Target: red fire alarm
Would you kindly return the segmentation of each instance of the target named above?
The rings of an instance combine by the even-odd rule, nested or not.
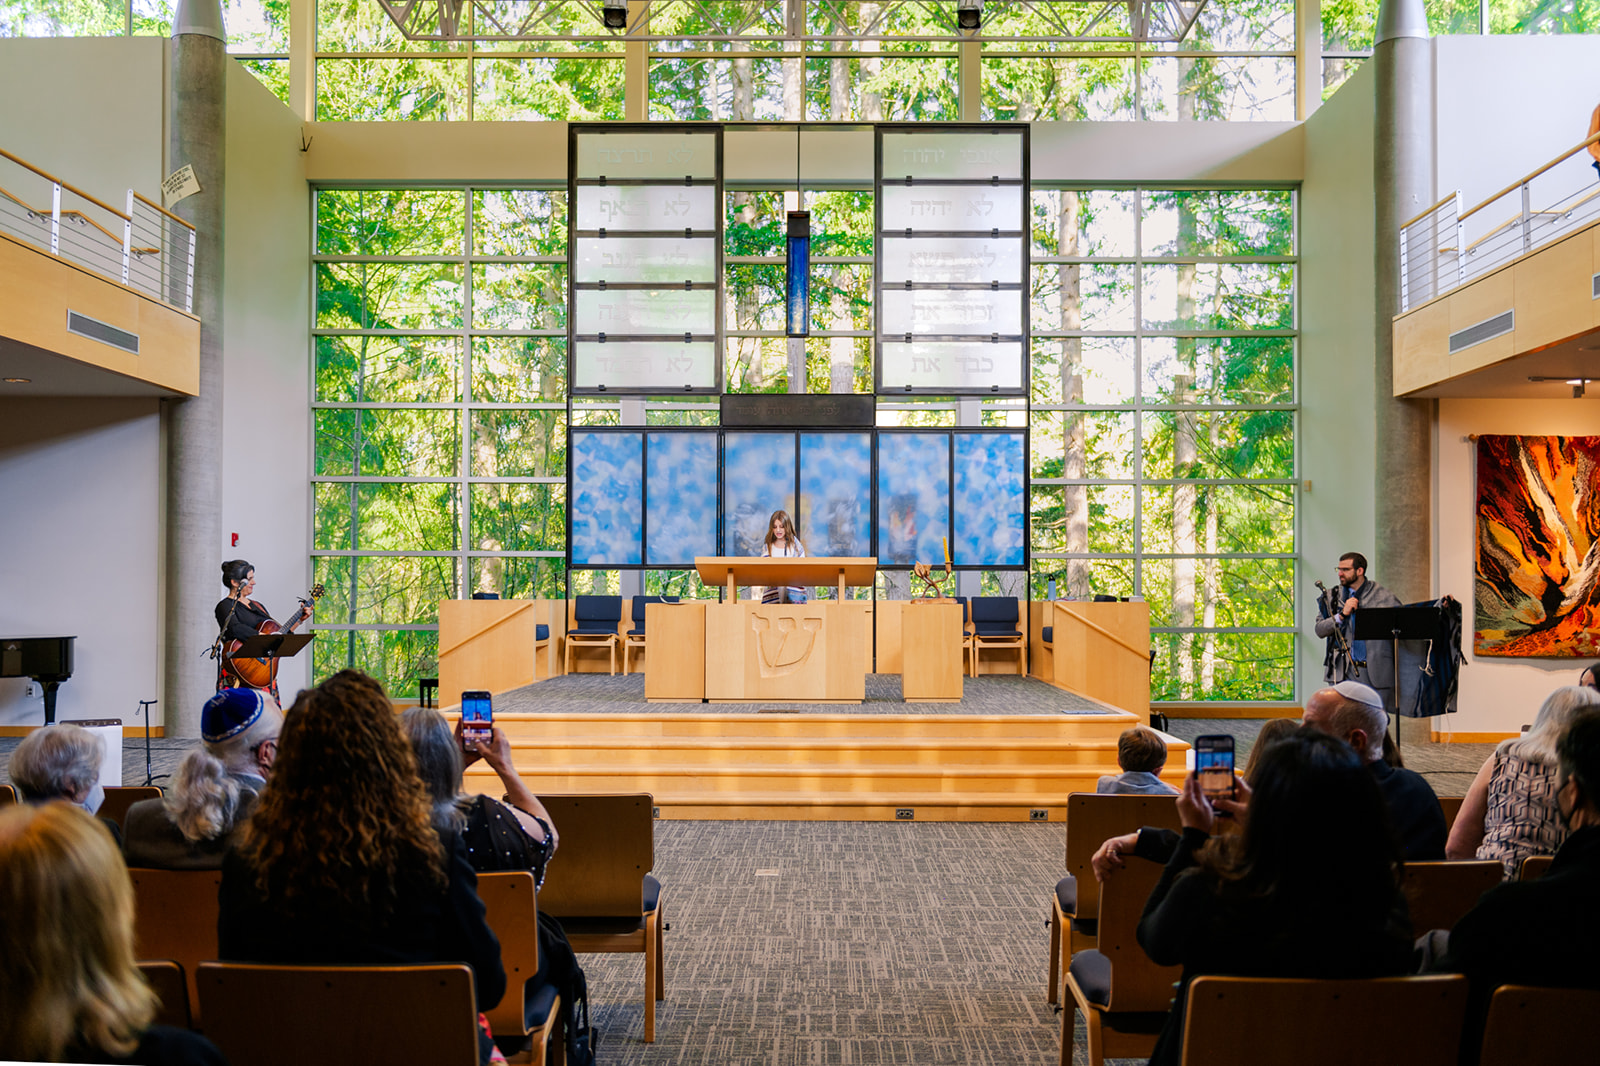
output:
[[[238,547],[239,537],[239,533],[231,533],[231,547]]]

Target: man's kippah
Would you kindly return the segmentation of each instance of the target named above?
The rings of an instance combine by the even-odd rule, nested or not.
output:
[[[201,732],[204,740],[211,743],[219,743],[242,733],[255,723],[264,712],[267,701],[259,689],[239,687],[220,691],[205,704],[201,718]]]
[[[1351,680],[1345,680],[1333,686],[1334,690],[1351,701],[1370,707],[1381,710],[1385,709],[1382,698],[1375,689],[1363,683]]]

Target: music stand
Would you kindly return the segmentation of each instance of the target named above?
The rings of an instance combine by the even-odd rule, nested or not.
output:
[[[1395,700],[1395,749],[1400,751],[1400,728],[1398,724],[1400,703],[1399,646],[1400,640],[1429,640],[1437,634],[1438,606],[1431,603],[1422,606],[1362,607],[1354,612],[1353,639],[1368,642],[1390,640]]]
[[[295,655],[314,639],[314,634],[276,634],[257,634],[244,641],[230,659],[256,659],[289,658]]]

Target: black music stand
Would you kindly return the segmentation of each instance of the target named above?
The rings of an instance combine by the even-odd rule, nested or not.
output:
[[[1353,639],[1368,642],[1390,641],[1396,709],[1393,713],[1395,720],[1394,740],[1396,751],[1400,751],[1399,709],[1400,705],[1399,642],[1403,640],[1430,640],[1436,635],[1439,612],[1436,604],[1430,603],[1422,606],[1362,607],[1354,611]]]
[[[243,642],[229,659],[280,659],[292,657],[313,641],[315,634],[276,633],[272,634],[256,634]]]

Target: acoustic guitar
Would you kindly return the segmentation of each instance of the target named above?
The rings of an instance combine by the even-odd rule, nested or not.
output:
[[[260,689],[269,689],[275,681],[279,666],[279,658],[232,658],[244,642],[232,641],[227,644],[223,657],[224,669],[231,675],[247,686]],[[261,625],[257,634],[266,635],[292,632],[308,618],[310,609],[325,592],[325,586],[320,583],[313,586],[306,599],[300,599],[300,606],[282,626],[270,619]]]

